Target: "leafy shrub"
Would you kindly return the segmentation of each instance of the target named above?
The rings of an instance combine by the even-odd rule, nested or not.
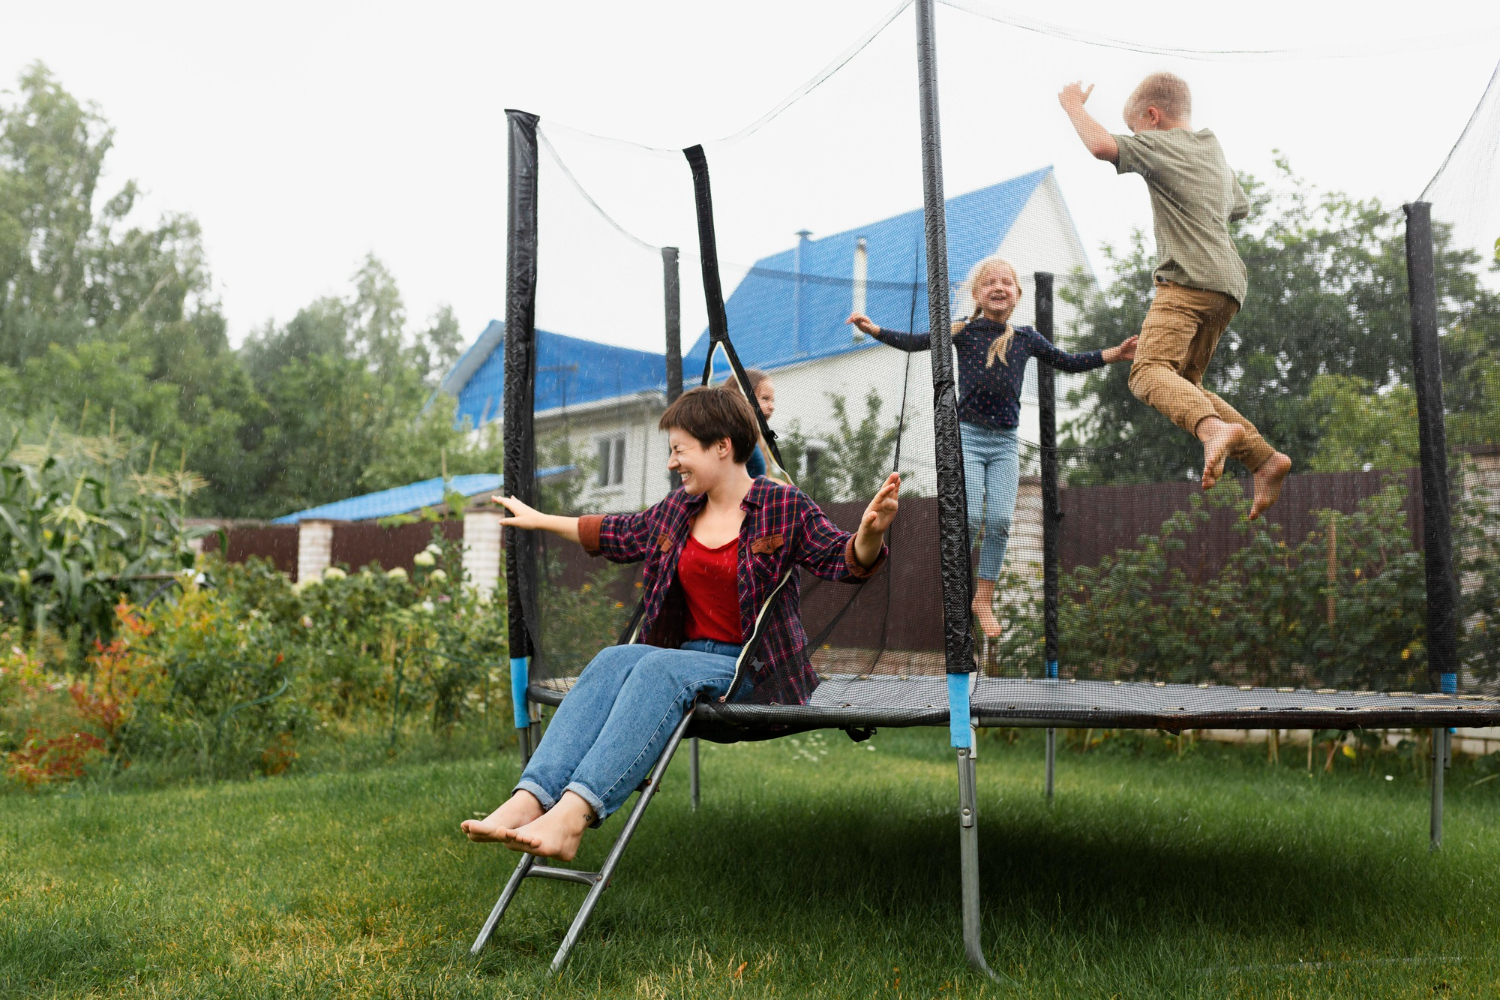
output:
[[[1079,678],[1408,690],[1426,686],[1425,587],[1422,557],[1413,548],[1404,513],[1405,487],[1394,483],[1359,504],[1354,514],[1319,511],[1322,527],[1296,542],[1284,540],[1279,526],[1236,521],[1245,542],[1212,578],[1195,582],[1171,561],[1195,532],[1205,529],[1216,507],[1244,514],[1249,503],[1233,480],[1225,483],[1166,520],[1158,530],[1090,566],[1079,566],[1061,577],[1059,611],[1063,665]],[[1042,663],[1042,607],[1039,593],[1002,610],[1007,615],[1001,662]],[[1336,530],[1335,562],[1330,576],[1328,533]],[[1012,579],[1008,593],[1023,592]]]
[[[181,580],[181,587],[146,607],[122,602],[114,609],[113,639],[95,641],[76,678],[49,672],[19,646],[0,659],[0,744],[12,778],[28,785],[77,777],[95,759],[117,769],[149,763],[151,774],[205,778],[279,774],[294,769],[318,752],[352,738],[395,750],[417,720],[443,738],[464,722],[509,717],[503,604],[465,588],[460,547],[437,534],[413,572],[330,568],[321,579],[295,586],[264,562],[233,566],[211,558]]]

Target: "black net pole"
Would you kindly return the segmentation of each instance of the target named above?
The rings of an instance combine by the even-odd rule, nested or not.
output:
[[[1059,647],[1058,603],[1059,595],[1059,550],[1061,513],[1059,493],[1056,413],[1056,383],[1054,370],[1047,364],[1038,362],[1037,385],[1039,409],[1040,469],[1043,510],[1043,533],[1045,674],[1049,679],[1058,677]],[[1054,341],[1053,274],[1038,271],[1035,275],[1036,297],[1035,316],[1037,332],[1050,341]]]
[[[663,263],[665,331],[666,397],[670,406],[683,392],[683,378],[680,313],[681,304],[680,287],[679,248],[675,247],[663,247],[661,251]],[[670,478],[673,490],[681,485],[680,475],[675,471],[671,471]]]
[[[504,402],[504,484],[507,493],[530,505],[536,504],[536,463],[533,418],[536,361],[535,320],[537,277],[538,196],[537,115],[508,109],[508,206]],[[527,623],[526,605],[537,583],[535,540],[530,533],[506,527],[503,540],[505,548],[510,662],[516,727],[521,733],[522,759],[528,756],[529,708],[526,695],[533,642]]]
[[[1038,360],[1037,387],[1039,408],[1040,480],[1043,508],[1044,626],[1044,676],[1049,679],[1058,679],[1059,645],[1058,623],[1060,506],[1058,488],[1058,458],[1056,440],[1056,374],[1051,366]],[[1038,271],[1035,276],[1035,318],[1037,331],[1049,341],[1054,341],[1053,274]],[[1044,792],[1046,801],[1050,804],[1054,796],[1056,757],[1056,729],[1048,728],[1046,734]]]
[[[967,508],[956,393],[948,292],[949,282],[935,48],[931,0],[917,0],[917,18],[924,217],[929,322],[934,399],[935,445],[939,523],[939,554],[943,588],[945,666],[949,673],[970,673],[976,670],[970,624],[971,578]]]
[[[1418,414],[1427,599],[1427,640],[1429,674],[1436,690],[1456,692],[1458,668],[1459,593],[1454,563],[1440,349],[1438,332],[1437,297],[1430,203],[1416,202],[1403,206],[1406,214],[1406,247],[1414,374]]]
[[[683,150],[692,172],[700,250],[700,261],[709,323],[710,343],[706,354],[702,382],[705,386],[711,378],[715,346],[723,349],[734,376],[746,398],[752,401],[751,409],[755,412],[762,436],[778,467],[785,468],[776,443],[776,435],[770,428],[751,391],[745,371],[729,338],[717,251],[710,183],[705,153],[701,144]]]
[[[970,688],[976,668],[970,627],[971,576],[967,508],[959,426],[950,322],[947,241],[942,167],[933,0],[916,0],[920,125],[930,347],[934,393],[934,422],[939,524],[939,555],[942,586],[945,667],[947,672],[950,740],[957,753],[959,788],[961,920],[966,957],[977,971],[994,978],[982,952],[977,829],[977,790]]]
[[[666,381],[666,396],[669,404],[675,401],[683,390],[682,350],[681,345],[679,251],[677,247],[662,247],[664,279],[664,293]]]

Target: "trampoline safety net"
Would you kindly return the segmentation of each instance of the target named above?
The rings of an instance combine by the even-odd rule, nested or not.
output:
[[[479,422],[505,416],[508,448],[534,447],[535,497],[545,511],[573,513],[643,510],[673,489],[659,416],[681,387],[746,379],[766,418],[766,474],[798,486],[849,530],[888,473],[902,474],[901,507],[886,568],[862,586],[798,579],[823,724],[944,722],[947,707],[930,293],[942,296],[952,317],[970,563],[960,598],[972,614],[975,713],[988,724],[1287,725],[1316,708],[1358,725],[1393,725],[1427,707],[1484,717],[1500,688],[1500,88],[1487,71],[1462,98],[1479,101],[1461,136],[1404,175],[1378,175],[1366,191],[1340,179],[1368,154],[1329,129],[1283,137],[1254,107],[1319,88],[1334,52],[1141,53],[1100,41],[1024,32],[980,4],[938,7],[947,287],[929,288],[912,12],[900,9],[759,123],[699,147],[713,216],[708,230],[684,150],[615,140],[541,118],[530,154],[534,184],[535,317],[512,305],[506,322],[535,322],[530,350],[511,350],[506,392],[530,391],[522,406],[499,398]],[[1068,78],[1087,72],[1100,82],[1085,107],[1111,132],[1128,135],[1121,111],[1136,81],[1165,69],[1190,84],[1192,127],[1213,129],[1244,190],[1247,216],[1230,227],[1249,287],[1201,372],[1201,385],[1260,432],[1268,448],[1240,447],[1215,488],[1202,490],[1203,445],[1137,394],[1129,359],[1105,361],[1140,330],[1155,297],[1158,256],[1147,184],[1089,156],[1055,97]],[[560,694],[600,648],[621,639],[642,593],[639,575],[548,536],[508,540],[537,692]],[[1265,517],[1247,520],[1258,485],[1250,467],[1275,450],[1293,469]],[[1381,101],[1382,59],[1341,54],[1340,77],[1366,79]],[[728,344],[709,329],[721,294]],[[1410,56],[1439,63],[1441,47]]]

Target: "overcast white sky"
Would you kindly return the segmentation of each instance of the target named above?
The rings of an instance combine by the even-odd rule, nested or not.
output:
[[[0,3],[0,86],[10,89],[26,64],[43,60],[73,93],[96,104],[118,130],[105,190],[135,177],[149,193],[143,212],[188,211],[201,220],[213,275],[236,342],[269,318],[282,323],[316,295],[343,294],[362,255],[371,250],[392,267],[416,321],[451,302],[469,340],[504,310],[505,107],[520,107],[583,129],[673,148],[729,134],[762,114],[846,47],[894,5],[894,0],[762,0],[756,3],[261,3],[253,5],[148,2],[78,3]],[[1053,95],[1070,78],[1093,79],[1098,117],[1118,128],[1120,104],[1139,75],[1163,67],[1180,72],[1194,84],[1196,124],[1215,128],[1235,166],[1268,176],[1274,147],[1313,183],[1399,204],[1418,195],[1463,127],[1500,57],[1500,8],[1478,0],[1339,2],[1264,0],[1252,3],[1005,0],[1015,11],[1097,33],[1193,48],[1257,48],[1380,42],[1462,33],[1458,41],[1362,58],[1195,62],[1065,43],[940,7],[938,33],[948,194],[956,194],[1052,163],[1089,252],[1150,222],[1144,188],[1091,161],[1075,141]],[[912,19],[909,10],[840,75],[763,132],[731,149],[710,148],[723,256],[743,263],[791,245],[795,229],[834,232],[920,205]],[[683,243],[685,294],[697,286],[684,167],[678,159],[628,156],[562,136],[558,145],[610,211],[649,241]],[[659,311],[576,331],[578,311],[610,316],[643,284],[656,302],[656,264],[621,244],[595,252],[602,267],[544,274],[540,322],[553,328],[659,350]],[[685,337],[696,336],[702,311],[688,296]]]

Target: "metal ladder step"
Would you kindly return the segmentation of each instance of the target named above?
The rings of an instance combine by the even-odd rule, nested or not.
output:
[[[604,890],[609,887],[612,875],[653,797],[660,787],[662,777],[676,752],[693,717],[693,707],[689,709],[671,735],[660,758],[640,787],[638,799],[599,871],[589,872],[543,864],[535,855],[523,854],[470,949],[471,955],[477,956],[486,944],[526,878],[539,878],[570,882],[587,886],[589,890],[551,964],[550,970],[554,975],[561,970]]]

